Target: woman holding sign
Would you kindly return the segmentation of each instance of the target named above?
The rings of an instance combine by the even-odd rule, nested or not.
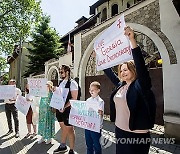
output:
[[[104,70],[105,74],[109,77],[111,81],[115,84],[116,88],[112,94],[111,97],[110,111],[110,115],[111,121],[114,121],[116,126],[115,132],[116,138],[116,154],[122,153],[123,154],[148,154],[150,146],[150,135],[149,130],[153,127],[155,115],[155,101],[154,96],[151,90],[151,80],[148,72],[146,68],[145,64],[140,48],[138,47],[135,39],[133,30],[129,27],[125,27],[125,34],[129,39],[132,46],[132,53],[134,61],[131,60],[119,65],[118,76],[109,68]]]
[[[36,125],[38,121],[38,111],[36,110],[38,110],[37,106],[38,108],[38,104],[35,100],[35,97],[29,94],[29,85],[27,84],[25,89],[26,93],[25,96],[26,100],[30,103],[30,106],[28,112],[26,116],[26,119],[28,131],[27,136],[26,134],[25,138],[31,137],[29,136],[34,137],[35,137],[37,133]],[[32,124],[34,132],[31,135],[31,124]]]
[[[39,119],[38,134],[42,136],[42,137],[38,142],[39,144],[46,141],[46,144],[50,144],[51,143],[51,139],[54,138],[55,132],[55,113],[54,113],[49,105],[52,97],[53,82],[51,81],[47,81],[48,95],[48,97],[42,97],[40,101],[39,114]]]

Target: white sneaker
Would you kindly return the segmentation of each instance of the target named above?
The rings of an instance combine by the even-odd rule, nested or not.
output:
[[[33,138],[38,134],[35,133],[34,132],[31,136],[31,138]]]
[[[52,139],[48,139],[46,142],[46,144],[50,144],[52,141]]]
[[[46,141],[42,138],[38,141],[38,144],[40,144]]]

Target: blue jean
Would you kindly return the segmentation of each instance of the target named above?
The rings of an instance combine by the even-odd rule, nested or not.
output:
[[[95,151],[95,154],[102,154],[102,151],[100,141],[99,142],[101,135],[101,131],[100,133],[96,132],[95,132],[88,130],[85,129],[85,135],[87,150],[87,154],[94,154]]]

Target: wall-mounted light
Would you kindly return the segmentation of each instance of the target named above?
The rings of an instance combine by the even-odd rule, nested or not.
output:
[[[162,59],[158,59],[157,63],[158,61],[158,64],[162,64],[163,62],[163,60]]]

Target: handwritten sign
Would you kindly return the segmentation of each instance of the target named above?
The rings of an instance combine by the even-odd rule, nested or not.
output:
[[[115,21],[108,29],[103,32],[101,36],[96,39],[94,43],[94,49],[96,53],[96,64],[98,72],[100,70],[101,70],[115,66],[123,62],[133,59],[129,40],[124,34],[125,23],[124,19],[124,15],[123,14],[120,18]]]
[[[0,99],[15,99],[16,98],[15,95],[16,86],[14,85],[0,85]]]
[[[69,117],[69,123],[72,125],[82,128],[97,132],[100,132],[100,123],[101,119],[99,114],[98,111],[98,107],[91,102],[82,101],[76,100],[70,100],[71,105],[71,109]]]
[[[30,104],[26,99],[26,98],[22,96],[18,96],[16,101],[15,104],[16,108],[25,115],[27,115],[30,105]]]
[[[47,80],[46,78],[28,78],[27,81],[28,79],[29,89],[29,94],[33,96],[46,97],[48,96],[47,85],[46,86]]]
[[[65,100],[62,95],[62,88],[56,88],[56,89],[53,93],[50,104],[50,106],[54,108],[59,110],[64,108]]]

